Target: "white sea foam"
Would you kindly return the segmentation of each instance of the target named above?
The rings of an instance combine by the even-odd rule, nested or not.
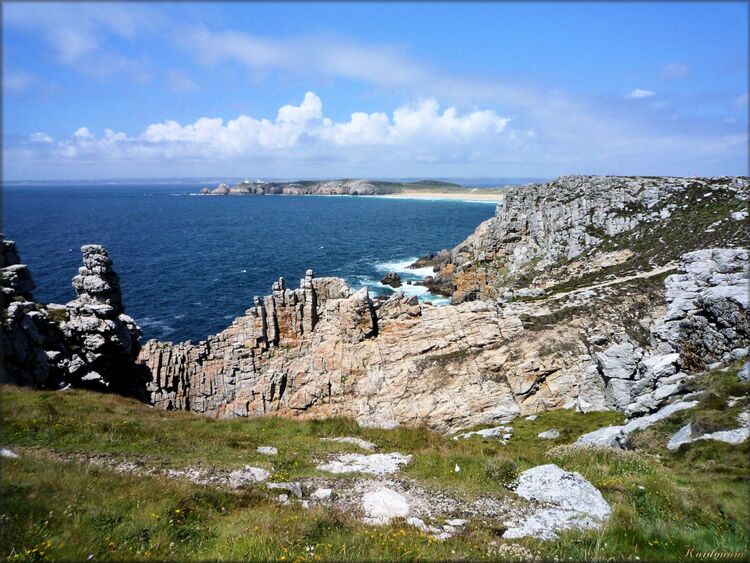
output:
[[[408,267],[418,259],[417,257],[412,257],[404,260],[376,263],[376,269],[387,272],[391,271],[422,280],[425,276],[430,276],[434,274],[432,267],[410,268]]]

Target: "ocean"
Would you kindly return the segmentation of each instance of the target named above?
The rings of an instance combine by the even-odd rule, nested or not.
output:
[[[494,204],[454,201],[393,200],[376,197],[328,196],[263,196],[209,197],[193,195],[203,185],[7,185],[3,187],[2,222],[5,238],[15,240],[23,262],[29,266],[37,287],[33,297],[40,302],[64,303],[76,297],[70,281],[81,264],[80,245],[92,243],[105,245],[120,277],[126,311],[143,328],[144,338],[174,341],[198,341],[220,331],[251,306],[254,297],[270,294],[272,282],[284,275],[288,287],[296,288],[306,269],[312,268],[317,276],[340,276],[355,288],[366,286],[375,293],[389,293],[393,290],[378,283],[387,270],[397,270],[405,280],[420,280],[430,270],[410,271],[405,267],[419,256],[456,245],[495,212]],[[439,304],[448,301],[428,294],[423,286],[404,286],[405,291]]]

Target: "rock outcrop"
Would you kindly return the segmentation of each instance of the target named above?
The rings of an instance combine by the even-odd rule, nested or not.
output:
[[[401,184],[389,182],[372,182],[365,180],[335,180],[319,182],[310,181],[302,182],[253,182],[245,181],[232,186],[223,183],[211,190],[204,188],[200,193],[206,195],[381,195],[400,191]]]
[[[644,253],[634,251],[642,225],[665,229],[691,202],[708,200],[728,213],[747,199],[747,179],[612,178],[566,177],[554,182],[512,189],[503,209],[447,257],[444,251],[421,262],[439,269],[436,284],[479,276],[473,297],[453,295],[456,306],[434,307],[397,294],[389,299],[371,300],[365,288],[356,293],[337,278],[313,278],[311,271],[296,290],[287,290],[282,279],[275,284],[271,295],[260,300],[225,331],[197,344],[148,342],[138,358],[151,374],[149,389],[153,403],[158,407],[187,409],[216,416],[270,415],[301,417],[349,416],[366,425],[425,424],[448,433],[478,424],[491,424],[550,408],[575,407],[582,411],[620,409],[633,416],[653,412],[679,395],[685,377],[700,367],[690,358],[690,347],[708,334],[720,344],[713,356],[704,348],[695,353],[709,363],[742,356],[746,338],[747,307],[731,299],[743,275],[740,250],[720,250],[712,263],[734,261],[733,271],[701,274],[706,291],[691,301],[690,323],[680,316],[679,339],[660,320],[676,299],[665,294],[663,278],[678,267],[673,250],[642,263],[633,262]],[[735,244],[736,221],[730,218],[722,239]],[[689,253],[682,263],[682,275],[694,276],[694,259]],[[527,287],[530,272],[544,281],[535,287]],[[635,239],[617,239],[625,233]]]
[[[41,306],[32,300],[32,292],[35,286],[28,267],[22,263],[14,241],[6,240],[0,234],[0,243],[2,251],[0,274],[2,285],[2,308],[3,314],[2,341],[2,381],[34,387],[56,387],[63,377],[67,359],[69,354],[64,342],[64,338],[54,317],[59,315],[59,309]]]
[[[397,288],[401,287],[402,281],[400,277],[396,272],[391,271],[386,273],[386,274],[381,280],[381,284],[391,286],[389,287]]]
[[[143,394],[143,372],[134,362],[139,350],[140,330],[132,319],[124,313],[118,278],[106,251],[102,246],[90,245],[82,247],[83,264],[73,282],[78,298],[65,306],[52,304],[42,305],[31,300],[30,290],[34,286],[30,276],[24,284],[16,284],[17,277],[4,275],[8,269],[15,273],[29,270],[21,263],[13,242],[3,240],[3,264],[10,263],[2,268],[3,280],[12,280],[3,286],[3,381],[35,387],[56,389],[71,385],[99,388],[146,398]]]
[[[133,393],[138,386],[134,361],[139,351],[140,329],[132,318],[125,314],[118,277],[112,268],[112,263],[106,250],[100,245],[86,245],[81,248],[83,255],[83,264],[72,283],[78,298],[66,304],[67,320],[62,326],[68,345],[75,352],[68,367],[70,382],[76,385],[110,388],[121,393]]]
[[[27,265],[20,263],[20,258],[14,241],[5,240],[0,233],[0,252],[2,252],[2,256],[0,256],[0,280],[3,297],[6,302],[16,299],[22,298],[28,300],[32,300],[32,291],[36,288]]]
[[[339,279],[307,277],[298,290],[287,290],[280,279],[271,296],[256,300],[256,306],[239,318],[227,330],[196,345],[147,342],[138,358],[153,375],[149,388],[154,405],[164,408],[183,408],[220,416],[248,416],[265,414],[302,417],[350,416],[363,424],[385,427],[401,424],[427,424],[447,431],[490,420],[504,420],[520,413],[513,389],[521,396],[531,384],[525,384],[517,377],[504,375],[500,369],[509,354],[502,341],[523,331],[519,319],[501,317],[491,303],[476,303],[448,308],[421,306],[415,298],[406,298],[400,293],[387,300],[372,302],[365,288],[355,293]]]
[[[251,307],[224,331],[196,344],[150,341],[140,348],[140,330],[124,310],[118,279],[105,249],[94,245],[83,246],[84,264],[73,281],[78,297],[64,308],[38,305],[28,300],[34,283],[23,276],[14,246],[4,244],[3,296],[12,300],[5,309],[3,339],[7,380],[38,386],[90,386],[141,396],[158,408],[188,410],[212,416],[239,417],[262,415],[309,418],[351,417],[364,426],[426,425],[447,433],[482,424],[498,426],[517,416],[562,407],[585,411],[620,409],[635,421],[659,414],[679,401],[691,374],[745,357],[749,348],[746,233],[740,208],[747,203],[748,179],[603,178],[567,177],[550,183],[513,189],[497,215],[451,252],[442,252],[421,262],[438,270],[429,285],[453,294],[454,305],[439,308],[398,292],[389,298],[371,298],[366,288],[355,291],[339,278],[316,278],[310,269],[294,290],[280,277],[267,297],[255,297]],[[596,440],[621,443],[623,427],[597,435]],[[684,230],[710,220],[695,238]]]
[[[714,240],[720,244],[748,242],[741,222],[731,219],[731,213],[744,209],[750,193],[750,181],[746,178],[679,178],[566,176],[545,184],[532,184],[509,189],[503,206],[498,206],[495,216],[481,224],[473,234],[451,251],[449,261],[441,267],[432,284],[450,294],[455,302],[501,296],[508,288],[527,286],[532,283],[544,287],[605,269],[630,267],[643,269],[644,252],[621,251],[637,244],[649,230],[661,231],[650,240],[659,240],[665,227],[672,231],[684,229],[684,218],[695,219],[706,208],[706,215],[717,225],[691,225],[693,236],[678,236],[675,244],[649,249],[649,266],[675,259],[684,252],[704,248]],[[636,240],[618,241],[627,234]],[[719,209],[725,216],[713,214]]]
[[[750,347],[750,314],[748,310],[748,288],[750,284],[750,274],[748,270],[748,251],[743,249],[706,249],[684,254],[679,267],[680,273],[668,276],[665,280],[667,305],[665,315],[655,322],[651,330],[650,353],[629,341],[620,342],[595,355],[597,370],[592,370],[582,391],[585,399],[599,389],[598,400],[588,399],[582,410],[592,410],[595,406],[617,408],[632,416],[642,415],[654,411],[682,392],[690,374],[745,358]]]

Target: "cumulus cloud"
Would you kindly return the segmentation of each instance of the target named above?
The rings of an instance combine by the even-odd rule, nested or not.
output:
[[[30,141],[34,143],[52,143],[55,141],[51,137],[46,134],[42,132],[37,132],[30,135]]]
[[[641,99],[655,96],[657,94],[653,91],[642,89],[635,89],[625,96],[626,99]]]
[[[115,158],[220,159],[264,155],[293,159],[297,156],[314,154],[320,157],[346,159],[348,155],[340,149],[371,146],[392,147],[404,155],[411,154],[415,157],[437,159],[440,155],[469,147],[473,152],[484,143],[494,147],[504,137],[510,119],[498,115],[493,109],[459,113],[453,106],[442,110],[436,100],[429,99],[396,108],[392,114],[355,112],[348,121],[336,122],[325,116],[321,99],[313,92],[307,92],[299,105],[282,105],[274,119],[241,115],[225,122],[222,118],[201,117],[192,123],[183,125],[173,120],[152,124],[135,137],[107,129],[99,138],[86,127],[81,127],[68,139],[55,141],[42,132],[34,135],[28,140],[54,144],[56,156],[60,158],[98,158],[104,160]]]

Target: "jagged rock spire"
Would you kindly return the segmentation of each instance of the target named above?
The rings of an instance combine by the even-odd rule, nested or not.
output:
[[[4,302],[8,303],[15,298],[32,299],[32,291],[36,288],[27,265],[20,263],[20,257],[17,251],[15,242],[11,240],[5,240],[0,232],[0,251],[2,254],[0,257],[0,279]]]
[[[71,361],[69,370],[74,383],[108,388],[121,392],[132,393],[137,384],[136,368],[134,362],[140,348],[141,331],[133,319],[124,313],[119,278],[112,268],[112,262],[105,248],[99,245],[84,245],[81,249],[83,256],[83,265],[71,282],[79,297],[66,305],[68,320],[62,327],[68,341],[77,352]]]

